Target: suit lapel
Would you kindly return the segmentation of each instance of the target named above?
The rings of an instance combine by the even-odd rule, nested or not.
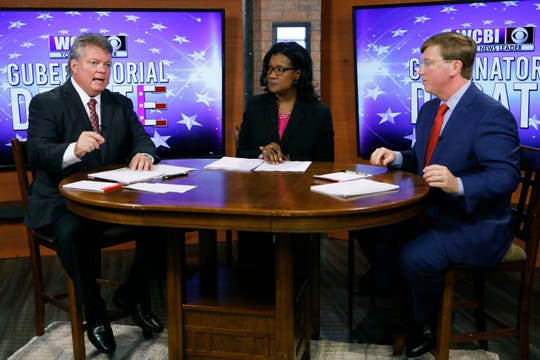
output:
[[[80,131],[92,131],[92,126],[90,120],[82,102],[80,98],[71,81],[67,81],[64,85],[64,96],[66,104],[77,104],[74,106],[66,106],[66,110],[68,111],[70,119],[73,119],[73,121],[77,121],[77,125]]]
[[[470,113],[471,109],[469,109],[475,98],[478,95],[476,85],[472,84],[462,97],[456,106],[442,131],[440,139],[433,153],[431,162],[434,163],[433,159],[438,159],[440,153],[444,153],[444,144],[454,137],[459,136],[459,132],[466,127],[462,124],[468,117],[465,115]]]
[[[114,115],[114,107],[112,101],[112,99],[107,91],[103,91],[101,95],[101,123],[102,127],[101,134],[105,139],[109,139]],[[102,158],[106,159],[107,150],[108,148],[106,140],[105,143],[101,146]]]

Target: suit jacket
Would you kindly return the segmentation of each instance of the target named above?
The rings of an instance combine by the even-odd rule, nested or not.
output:
[[[513,116],[506,108],[471,84],[453,111],[441,135],[432,155],[430,163],[446,166],[453,175],[461,178],[464,189],[464,196],[450,195],[439,189],[431,189],[427,202],[428,218],[436,234],[446,247],[450,259],[456,263],[483,265],[492,265],[498,262],[506,252],[513,238],[511,222],[510,203],[512,193],[517,187],[519,176],[519,141],[516,122]],[[427,143],[436,112],[440,103],[440,99],[434,99],[424,104],[419,113],[416,125],[416,142],[411,150],[403,152],[403,169],[422,174]]]
[[[29,107],[29,120],[27,149],[29,163],[35,170],[35,177],[31,186],[29,196],[29,206],[24,222],[29,226],[35,228],[47,225],[68,211],[65,202],[58,189],[59,182],[68,175],[79,172],[92,170],[104,165],[127,164],[135,153],[146,153],[154,157],[155,161],[159,160],[156,153],[156,148],[135,114],[131,100],[120,94],[104,90],[101,95],[101,134],[106,139],[99,149],[83,156],[80,162],[62,169],[63,154],[70,143],[76,142],[82,131],[93,131],[88,115],[82,102],[71,81],[69,79],[66,83],[50,91],[36,95],[31,101]]]
[[[281,140],[279,139],[277,97],[271,93],[265,93],[249,99],[244,114],[238,141],[237,156],[247,158],[257,158],[261,152],[259,147],[274,142],[279,144],[284,154],[290,156],[291,160],[302,161],[334,161],[334,136],[331,112],[328,106],[318,101],[306,102],[297,98],[290,118]]]

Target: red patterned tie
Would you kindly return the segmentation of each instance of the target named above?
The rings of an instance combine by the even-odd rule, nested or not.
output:
[[[98,133],[100,133],[99,119],[96,110],[96,105],[97,101],[93,98],[91,98],[88,103],[88,105],[90,112],[90,120],[94,131]]]
[[[429,163],[431,156],[436,145],[439,137],[442,125],[445,112],[449,109],[447,104],[441,104],[438,109],[431,131],[428,143],[426,150],[425,163],[424,165],[427,166]]]

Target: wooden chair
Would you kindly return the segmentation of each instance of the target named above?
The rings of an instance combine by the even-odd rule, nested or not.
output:
[[[37,336],[43,335],[45,322],[45,304],[49,303],[70,314],[74,359],[85,359],[86,355],[85,351],[84,328],[82,310],[76,301],[74,284],[71,278],[67,275],[67,292],[53,293],[44,288],[43,272],[41,257],[41,246],[56,252],[56,245],[52,239],[27,226],[26,230],[32,268],[35,303],[35,327]],[[27,164],[26,153],[26,143],[15,138],[11,142],[22,202],[25,213],[28,207],[28,192],[33,176],[33,172]],[[130,233],[126,231],[126,227],[116,227],[112,226],[103,236],[101,248],[103,248],[134,240]],[[117,282],[104,279],[98,279],[99,285],[107,287],[115,287],[119,285]],[[99,270],[101,262],[96,264]]]
[[[493,267],[485,268],[466,266],[455,266],[447,272],[444,290],[439,315],[438,334],[435,354],[437,359],[445,360],[449,358],[449,345],[453,343],[478,340],[481,348],[488,349],[487,340],[506,337],[517,337],[517,359],[529,359],[529,327],[533,278],[540,234],[540,149],[522,146],[520,149],[522,174],[519,188],[515,195],[517,202],[513,208],[515,232],[515,239],[513,244],[499,264]],[[514,322],[510,324],[506,323],[487,311],[484,290],[486,276],[501,272],[511,272],[519,274],[519,292],[516,296],[517,301],[516,318]],[[454,309],[471,308],[475,310],[476,332],[457,334],[452,333],[452,314]],[[473,300],[469,301],[464,300],[458,301],[454,299],[454,289],[457,277],[465,273],[472,273],[474,281]],[[496,326],[487,329],[486,325],[488,320]]]

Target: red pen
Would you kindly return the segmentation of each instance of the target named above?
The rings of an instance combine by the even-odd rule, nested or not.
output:
[[[118,189],[124,186],[124,184],[119,183],[117,184],[112,185],[102,188],[102,189],[104,192],[112,190]]]

